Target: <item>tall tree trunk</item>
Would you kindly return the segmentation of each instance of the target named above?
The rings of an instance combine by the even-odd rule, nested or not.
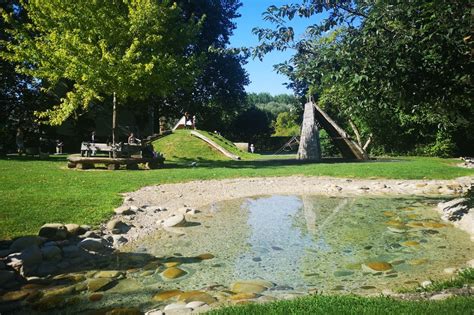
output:
[[[297,159],[304,160],[321,161],[321,149],[320,145],[319,130],[315,118],[314,108],[313,103],[309,102],[305,104],[305,106],[302,126],[301,133],[301,137],[298,152]]]

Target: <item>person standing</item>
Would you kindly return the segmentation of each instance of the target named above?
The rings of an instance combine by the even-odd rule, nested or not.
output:
[[[250,149],[251,153],[254,153],[255,152],[255,148],[254,144],[250,144]]]
[[[20,127],[19,129],[18,127],[16,135],[16,139],[17,151],[20,156],[24,153],[24,135]]]

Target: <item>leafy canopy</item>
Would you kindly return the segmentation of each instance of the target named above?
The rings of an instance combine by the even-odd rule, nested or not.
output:
[[[135,99],[140,100],[153,95],[167,95],[177,87],[191,85],[198,72],[197,67],[200,57],[190,52],[202,24],[202,19],[185,18],[180,7],[170,1],[140,0],[80,1],[72,0],[28,1],[22,0],[21,9],[27,11],[28,23],[16,23],[10,14],[2,11],[2,17],[12,26],[9,30],[13,40],[5,44],[7,48],[0,56],[10,61],[18,64],[17,71],[41,80],[49,89],[53,89],[59,84],[65,84],[70,88],[58,105],[36,114],[52,124],[58,125],[72,115],[88,108],[93,101],[103,101],[103,97],[116,92],[119,100]]]
[[[301,94],[312,94],[322,106],[344,121],[351,120],[359,125],[363,134],[373,133],[375,142],[386,149],[404,150],[413,149],[414,144],[443,143],[450,139],[466,147],[469,138],[474,141],[464,130],[474,129],[474,109],[472,81],[472,46],[470,5],[468,1],[350,1],[304,0],[291,5],[271,6],[264,14],[265,19],[275,24],[275,29],[254,29],[260,40],[260,44],[254,52],[259,57],[274,49],[282,50],[292,48],[297,52],[291,61],[278,66],[279,70],[291,78],[293,88]],[[297,41],[293,29],[285,24],[295,17],[309,17],[322,13],[327,17],[319,23],[307,28],[305,36]]]

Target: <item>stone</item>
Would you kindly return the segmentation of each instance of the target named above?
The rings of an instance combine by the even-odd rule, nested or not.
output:
[[[131,215],[135,214],[135,211],[130,208],[132,207],[126,206],[122,206],[115,209],[114,210],[115,214],[120,215]],[[138,211],[138,208],[137,209]]]
[[[157,293],[153,296],[152,300],[155,301],[159,302],[168,300],[169,299],[177,296],[184,292],[180,290],[168,290],[166,291],[161,291]]]
[[[450,293],[439,293],[441,294],[436,294],[430,297],[430,300],[438,301],[447,299],[453,297],[454,295]]]
[[[94,302],[100,301],[102,299],[104,295],[101,293],[94,293],[89,296],[89,301]]]
[[[201,254],[195,257],[201,260],[207,260],[215,258],[215,256],[209,253],[203,253],[205,254]]]
[[[60,296],[69,295],[75,292],[75,285],[71,285],[73,286],[66,286],[49,289],[43,292],[45,294],[42,296],[46,297],[55,296]]]
[[[165,315],[161,310],[157,309],[153,309],[148,311],[144,314],[147,315]]]
[[[89,292],[95,292],[103,289],[114,281],[114,279],[110,278],[98,278],[94,279],[89,279],[87,282],[87,288]]]
[[[173,261],[169,262],[165,262],[164,265],[164,266],[168,268],[173,267],[179,266],[182,263],[178,262],[174,262]]]
[[[81,250],[78,246],[74,245],[70,245],[62,248],[63,255],[68,258],[73,258],[78,256],[81,255]]]
[[[238,293],[229,297],[229,299],[235,301],[240,300],[244,300],[253,299],[257,297],[258,296],[254,293]]]
[[[63,240],[67,238],[68,234],[67,228],[62,224],[58,223],[49,223],[51,224],[46,224],[41,227],[39,232],[39,236],[44,237],[51,240]]]
[[[425,288],[430,287],[428,286],[432,285],[432,281],[426,280],[427,281],[423,281],[421,284],[422,287]]]
[[[305,104],[303,117],[303,121],[301,131],[300,143],[297,156],[297,159],[302,160],[308,160],[317,161],[321,160],[321,149],[318,126],[315,119],[315,109],[311,101]]]
[[[162,276],[167,279],[175,279],[183,276],[187,274],[187,272],[179,268],[175,267],[171,267],[166,269],[162,272]]]
[[[128,242],[128,239],[121,235],[114,235],[113,238],[113,245],[114,247],[118,247]]]
[[[417,259],[409,260],[407,263],[410,265],[415,266],[424,264],[428,262],[428,260],[424,258],[419,258],[421,259]]]
[[[31,245],[35,245],[39,246],[44,243],[44,238],[37,236],[24,236],[26,237],[21,237],[14,240],[10,247],[10,251],[8,252],[19,252],[31,246]]]
[[[114,270],[103,270],[105,271],[100,271],[95,274],[94,277],[95,278],[116,278],[120,277],[124,275],[123,272]]]
[[[164,307],[164,311],[167,311],[179,309],[185,309],[186,307],[186,303],[172,303]]]
[[[86,250],[96,252],[103,251],[105,248],[105,246],[102,239],[88,238],[84,238],[78,245],[78,246]]]
[[[12,302],[22,300],[26,298],[29,295],[31,291],[27,290],[19,290],[17,291],[13,291],[7,292],[0,297],[0,302]]]
[[[445,268],[443,271],[444,273],[449,274],[453,274],[455,273],[457,269],[453,267],[449,267],[451,268]]]
[[[352,275],[354,272],[352,271],[341,270],[334,272],[334,276],[339,277],[343,277]]]
[[[439,228],[446,227],[447,225],[442,223],[436,222],[423,222],[423,226],[427,228]]]
[[[204,303],[206,302],[200,301],[195,301],[187,303],[185,307],[187,308],[194,309],[201,307],[208,304]]]
[[[80,225],[76,224],[67,224],[65,225],[67,232],[70,234],[68,235],[76,236],[80,234],[79,232],[81,229]]]
[[[83,234],[84,239],[85,238],[100,238],[100,234],[96,231],[88,231]]]
[[[143,290],[143,285],[142,283],[138,281],[133,279],[126,278],[121,280],[113,287],[106,292],[114,293],[135,292],[139,292],[137,291]]]
[[[186,225],[186,220],[183,214],[178,214],[173,216],[172,216],[163,221],[163,226],[166,227],[182,227]]]
[[[9,254],[8,258],[10,261],[9,265],[16,269],[23,265],[24,269],[34,267],[42,262],[42,255],[41,251],[37,245],[32,245],[19,253]]]
[[[178,297],[178,301],[183,301],[187,303],[195,301],[199,301],[204,302],[207,304],[211,304],[216,302],[217,300],[209,294],[203,291],[189,291],[187,292],[181,293]]]
[[[390,270],[393,268],[391,264],[387,262],[368,262],[370,263],[362,264],[362,269],[367,272],[381,272]]]
[[[273,284],[269,282],[257,280],[249,280],[245,281],[240,281],[234,282],[231,286],[231,291],[235,293],[260,293],[264,291],[273,286]]]
[[[111,231],[112,231],[113,234],[122,234],[127,232],[130,228],[130,226],[118,219],[113,219],[107,223],[107,229]]]
[[[15,273],[14,271],[6,270],[0,270],[0,287],[4,287],[4,286],[15,278]]]
[[[44,260],[57,260],[61,259],[61,250],[59,247],[55,246],[49,246],[41,248],[41,252]]]
[[[133,308],[116,308],[106,312],[105,315],[142,315],[142,313],[139,309]]]

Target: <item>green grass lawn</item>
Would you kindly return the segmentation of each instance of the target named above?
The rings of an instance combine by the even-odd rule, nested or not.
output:
[[[365,162],[342,162],[326,161],[319,163],[302,163],[277,156],[267,156],[245,153],[243,161],[231,161],[208,146],[202,141],[189,135],[189,131],[181,131],[156,141],[154,146],[166,155],[165,168],[156,170],[121,171],[93,170],[83,171],[66,169],[66,157],[51,157],[48,161],[14,156],[0,159],[0,223],[0,239],[9,238],[27,234],[36,234],[42,224],[50,222],[59,222],[97,225],[112,215],[112,209],[120,204],[122,199],[120,193],[133,191],[147,185],[182,182],[193,180],[218,179],[241,177],[300,175],[313,176],[329,176],[353,178],[435,179],[450,179],[462,176],[474,175],[474,171],[453,166],[458,161],[433,158],[425,158],[417,157]],[[223,138],[207,134],[236,154],[240,151]],[[198,161],[198,167],[189,167],[190,162]]]
[[[370,298],[354,296],[310,296],[294,300],[286,301],[279,301],[266,304],[252,304],[218,309],[208,313],[212,315],[225,315],[268,314],[282,315],[293,314],[375,314],[391,314],[396,315],[407,314],[427,314],[431,315],[436,314],[472,314],[474,307],[474,298],[470,297],[457,297],[442,301],[401,301],[382,297],[374,298]]]

